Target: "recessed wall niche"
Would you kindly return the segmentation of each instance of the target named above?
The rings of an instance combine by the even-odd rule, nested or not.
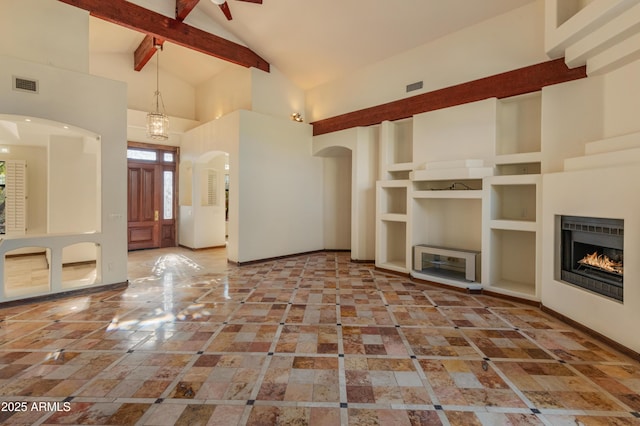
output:
[[[78,243],[62,248],[62,259],[74,259],[74,262],[63,262],[62,269],[62,276],[63,288],[71,288],[91,285],[101,282],[101,273],[99,265],[100,253],[100,245],[92,243]]]
[[[43,247],[27,247],[10,251],[5,254],[4,259],[4,297],[11,298],[36,293],[42,293],[50,291],[50,265],[48,259],[50,256],[50,250]]]

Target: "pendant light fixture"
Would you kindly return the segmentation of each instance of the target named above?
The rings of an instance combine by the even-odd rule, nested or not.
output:
[[[154,94],[154,104],[155,108],[154,112],[149,112],[147,115],[147,136],[155,140],[167,140],[168,138],[169,122],[168,117],[165,112],[166,112],[162,96],[159,90],[159,62],[160,52],[162,49],[162,45],[156,44],[157,55],[156,90]]]

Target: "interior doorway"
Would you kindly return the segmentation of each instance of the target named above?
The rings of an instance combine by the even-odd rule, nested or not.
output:
[[[177,170],[176,165],[179,161],[179,148],[170,146],[141,143],[129,142],[127,152],[128,172],[128,250],[144,249],[166,247],[172,247],[177,245],[176,207],[177,203]]]
[[[229,156],[225,151],[209,151],[193,159],[183,159],[180,164],[180,221],[179,225],[180,233],[179,245],[193,249],[200,249],[226,246],[229,231],[228,227],[229,213],[229,177],[230,173]]]
[[[323,207],[324,211],[324,248],[332,250],[353,250],[352,245],[352,150],[344,147],[334,146],[325,149],[315,154],[323,157],[324,181]]]

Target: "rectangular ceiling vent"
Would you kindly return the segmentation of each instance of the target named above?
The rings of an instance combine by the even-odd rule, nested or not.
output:
[[[423,81],[419,81],[414,83],[413,83],[406,86],[406,91],[407,93],[413,91],[418,90],[423,88]]]
[[[29,79],[13,76],[13,89],[19,91],[34,93],[38,93],[38,81],[36,80]]]

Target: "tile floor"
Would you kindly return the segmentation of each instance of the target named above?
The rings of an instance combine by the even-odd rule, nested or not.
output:
[[[180,249],[132,252],[129,258],[130,284],[127,289],[0,309],[0,424],[219,425],[439,425],[625,425],[640,424],[640,365],[534,308],[486,296],[468,295],[422,284],[374,270],[371,265],[350,263],[348,253],[322,253],[240,267],[227,264],[224,250],[189,251]]]

